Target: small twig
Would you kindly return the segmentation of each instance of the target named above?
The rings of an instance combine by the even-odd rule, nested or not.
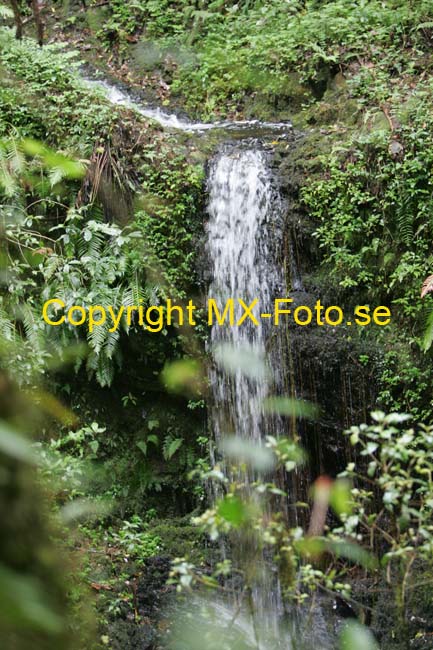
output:
[[[371,612],[373,612],[373,608],[370,607],[356,600],[349,596],[344,596],[344,600],[348,600],[346,601]],[[319,583],[317,583],[318,588],[327,593],[335,597],[337,595],[341,597],[341,594],[330,589]]]
[[[380,107],[388,121],[390,126],[391,132],[393,132],[398,128],[399,124],[397,120],[391,116],[389,107],[388,103],[384,102],[380,105]]]

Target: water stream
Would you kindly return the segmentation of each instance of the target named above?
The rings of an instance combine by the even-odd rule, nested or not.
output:
[[[270,422],[263,409],[264,401],[270,391],[271,377],[261,371],[266,358],[272,327],[268,318],[260,319],[260,313],[273,313],[272,301],[283,285],[282,272],[276,262],[276,245],[281,236],[282,201],[273,183],[269,165],[269,154],[257,140],[245,140],[240,143],[223,145],[210,163],[208,175],[208,194],[207,255],[211,271],[211,281],[207,297],[214,299],[222,314],[226,301],[233,299],[235,322],[243,317],[244,310],[238,301],[242,300],[248,306],[257,301],[254,311],[258,324],[247,317],[240,325],[224,326],[215,323],[210,333],[210,348],[216,357],[229,355],[233,362],[230,374],[217,364],[210,368],[210,383],[212,394],[210,413],[212,435],[217,445],[222,442],[227,434],[234,435],[256,446],[261,445],[267,433],[277,434],[275,430],[268,430]],[[289,648],[282,638],[279,642],[279,623],[283,610],[277,575],[263,557],[258,559],[262,566],[252,592],[256,631],[270,648]],[[244,357],[243,362],[237,365],[239,355]],[[239,603],[234,603],[233,612],[239,607]]]
[[[225,145],[215,156],[210,165],[208,177],[209,202],[208,207],[209,216],[207,250],[212,280],[207,294],[222,308],[228,299],[234,299],[236,321],[242,317],[244,310],[238,299],[249,305],[255,300],[259,301],[253,310],[259,324],[254,324],[248,316],[241,325],[232,327],[213,325],[210,336],[212,349],[223,346],[236,357],[241,354],[250,356],[252,366],[255,358],[264,360],[272,326],[269,319],[260,319],[260,313],[273,313],[273,300],[283,285],[282,270],[277,266],[275,246],[281,235],[281,220],[282,204],[277,190],[273,185],[269,165],[269,154],[255,140],[235,145]],[[256,444],[262,441],[266,432],[262,403],[269,391],[269,379],[265,376],[250,377],[243,367],[231,375],[212,369],[211,382],[213,395],[212,430],[218,442],[225,433],[233,433]]]
[[[261,122],[257,120],[222,121],[210,123],[200,122],[193,122],[186,118],[181,117],[174,113],[167,112],[158,106],[153,106],[136,99],[116,85],[104,80],[90,78],[83,75],[82,80],[86,86],[100,91],[112,104],[125,107],[135,111],[143,116],[154,120],[166,129],[173,129],[188,132],[204,132],[212,129],[233,130],[241,128],[244,129],[271,130],[280,132],[290,130],[292,126],[288,122]]]

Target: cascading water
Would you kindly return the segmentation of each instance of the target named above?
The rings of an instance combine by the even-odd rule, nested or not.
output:
[[[263,122],[256,120],[226,121],[218,122],[193,122],[185,118],[180,117],[174,113],[167,112],[158,106],[152,106],[141,101],[134,99],[129,93],[122,90],[117,86],[105,80],[100,80],[84,77],[83,75],[82,80],[87,87],[94,88],[102,92],[113,105],[123,106],[157,122],[164,128],[190,132],[204,132],[213,129],[224,129],[229,130],[239,128],[253,128],[259,130],[285,131],[290,125],[284,122],[279,123]]]
[[[212,160],[208,180],[209,194],[208,253],[212,279],[208,294],[209,298],[214,298],[221,311],[227,300],[234,299],[236,320],[241,318],[244,311],[237,302],[240,298],[247,306],[256,298],[258,302],[253,311],[259,322],[257,326],[247,317],[241,325],[232,327],[215,324],[211,331],[212,349],[225,344],[236,355],[241,354],[250,355],[252,365],[255,357],[264,359],[271,326],[268,319],[260,319],[260,313],[273,313],[272,301],[282,283],[281,272],[275,264],[275,232],[280,221],[281,201],[277,191],[272,185],[266,152],[257,145],[226,147]],[[263,440],[265,432],[265,419],[263,413],[263,402],[269,392],[269,383],[266,376],[251,378],[245,375],[245,368],[237,369],[231,377],[217,369],[212,370],[211,383],[214,403],[212,425],[217,442],[226,433],[233,433],[256,444]]]
[[[263,402],[270,392],[281,389],[284,370],[284,345],[283,328],[274,327],[272,318],[261,318],[261,314],[273,314],[274,298],[286,296],[282,266],[278,264],[278,251],[281,247],[283,228],[282,219],[284,204],[275,183],[270,164],[271,153],[259,142],[248,139],[234,145],[224,145],[211,162],[208,175],[208,202],[207,251],[211,272],[208,297],[215,300],[221,314],[228,299],[240,300],[249,306],[256,298],[258,302],[253,312],[259,322],[257,326],[247,317],[240,326],[213,324],[209,342],[218,362],[220,349],[226,349],[224,364],[231,372],[223,372],[218,364],[210,369],[210,381],[213,403],[210,410],[211,429],[217,443],[223,441],[226,434],[235,435],[251,445],[261,445],[267,434],[278,435],[284,433],[282,421],[263,412]],[[255,549],[253,553],[256,574],[251,585],[251,599],[238,621],[238,626],[247,636],[251,645],[262,650],[293,650],[297,648],[329,649],[329,639],[321,610],[318,604],[310,614],[310,625],[306,625],[294,645],[293,628],[285,618],[277,570],[275,564]],[[254,366],[256,357],[267,359],[272,371],[267,377],[248,373],[248,361]],[[232,551],[245,560],[254,545],[254,534],[251,539],[239,538]],[[218,609],[220,618],[233,616],[233,611],[239,611],[240,590],[231,611],[225,603],[214,603],[213,607]],[[291,271],[293,288],[300,288],[300,280],[295,265]],[[248,495],[254,500],[254,490],[247,485],[253,476],[246,476]],[[235,316],[235,322],[244,312],[242,307]],[[239,353],[243,357],[238,367]]]
[[[212,394],[211,425],[216,442],[221,442],[226,434],[234,435],[254,445],[260,445],[268,432],[269,418],[264,415],[263,404],[270,390],[271,381],[267,376],[248,372],[248,364],[242,363],[237,367],[236,358],[242,354],[254,366],[257,359],[274,356],[267,350],[272,326],[268,318],[261,318],[261,314],[273,314],[273,297],[281,295],[282,273],[276,263],[276,250],[281,231],[282,200],[272,182],[267,151],[255,141],[245,141],[239,145],[226,145],[211,162],[208,177],[209,213],[207,250],[212,278],[207,297],[215,300],[221,314],[228,300],[233,299],[236,306],[240,298],[248,306],[257,299],[253,312],[258,321],[257,325],[247,317],[241,324],[232,326],[215,324],[211,331],[211,346],[217,358],[222,350],[234,358],[230,375],[217,366],[211,369],[210,381]],[[279,636],[278,621],[282,611],[278,582],[267,564],[263,561],[263,570],[252,592],[253,606],[258,627],[271,648],[279,647],[275,640]],[[235,322],[243,316],[244,308],[235,308]],[[288,642],[281,642],[281,648],[289,648]]]

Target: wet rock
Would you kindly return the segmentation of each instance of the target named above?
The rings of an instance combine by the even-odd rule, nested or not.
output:
[[[133,607],[122,607],[119,615],[111,620],[104,633],[109,638],[110,650],[149,650],[160,646],[161,622],[164,618],[165,612],[169,611],[170,605],[175,592],[174,587],[166,585],[172,560],[167,556],[157,556],[146,560],[142,573],[134,581],[134,598]]]
[[[111,650],[149,650],[155,647],[156,635],[156,630],[146,623],[137,623],[133,621],[125,620],[120,620],[111,624],[108,629],[108,634],[110,641],[110,646]]]
[[[140,616],[152,618],[157,617],[169,596],[174,593],[174,587],[166,585],[169,575],[171,563],[171,558],[167,556],[157,556],[159,557],[149,558],[146,562],[144,572],[137,582],[136,597],[136,605]]]

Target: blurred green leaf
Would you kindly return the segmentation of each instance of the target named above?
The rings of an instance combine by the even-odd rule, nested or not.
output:
[[[246,504],[237,496],[228,495],[217,504],[217,511],[220,516],[237,528],[248,519],[248,514]]]
[[[320,537],[305,537],[294,541],[294,546],[299,553],[303,556],[308,558],[312,557],[315,558],[320,556],[326,549],[326,542],[324,538]]]
[[[287,397],[276,397],[271,397],[264,400],[264,408],[265,412],[286,416],[299,417],[314,419],[318,414],[318,407],[310,402]]]
[[[353,508],[351,490],[351,484],[347,480],[339,478],[334,481],[330,491],[329,502],[335,513],[339,516],[351,513]]]
[[[46,391],[39,388],[25,391],[30,400],[36,404],[43,412],[54,418],[62,424],[66,426],[72,426],[78,423],[78,417],[68,408],[63,405],[58,399]]]
[[[161,373],[161,380],[165,387],[169,392],[190,395],[200,395],[203,387],[203,381],[201,364],[197,360],[189,358],[179,360],[166,364]]]
[[[338,557],[342,557],[368,569],[375,569],[378,565],[377,559],[362,547],[352,542],[345,540],[339,541],[326,540],[326,546],[328,550]]]
[[[53,151],[45,145],[35,140],[28,138],[24,138],[21,142],[21,146],[23,150],[27,155],[40,158],[44,166],[50,170],[58,170],[60,173],[57,181],[64,177],[71,179],[79,179],[83,177],[85,173],[85,168],[83,164],[64,155]]]
[[[339,650],[379,650],[379,647],[371,631],[366,627],[356,622],[350,621],[345,624],[340,635]]]
[[[53,634],[62,631],[62,621],[49,605],[42,585],[35,578],[22,575],[0,564],[0,619],[4,625],[14,628],[26,628],[32,630],[39,630]]]
[[[36,457],[28,441],[10,427],[4,423],[0,422],[0,451],[10,457],[29,463],[36,463]]]
[[[218,365],[224,368],[227,373],[234,375],[239,372],[243,375],[251,379],[262,380],[266,378],[268,374],[268,369],[265,361],[262,355],[249,346],[240,347],[229,344],[221,344],[214,347],[214,357]]]
[[[245,463],[250,466],[259,471],[266,471],[272,469],[275,464],[275,459],[273,454],[268,448],[253,444],[239,437],[234,436],[223,439],[221,446],[225,454],[229,457],[240,463]]]
[[[100,501],[95,501],[94,499],[78,498],[68,503],[61,508],[60,515],[64,523],[68,524],[78,521],[89,521],[99,519],[108,514],[112,510],[113,502],[107,499]]]
[[[329,552],[340,558],[344,558],[368,569],[373,569],[377,567],[377,560],[367,551],[353,542],[336,540],[330,540],[324,537],[318,536],[313,536],[309,537],[305,537],[295,541],[294,545],[302,556],[317,558],[325,552]]]

